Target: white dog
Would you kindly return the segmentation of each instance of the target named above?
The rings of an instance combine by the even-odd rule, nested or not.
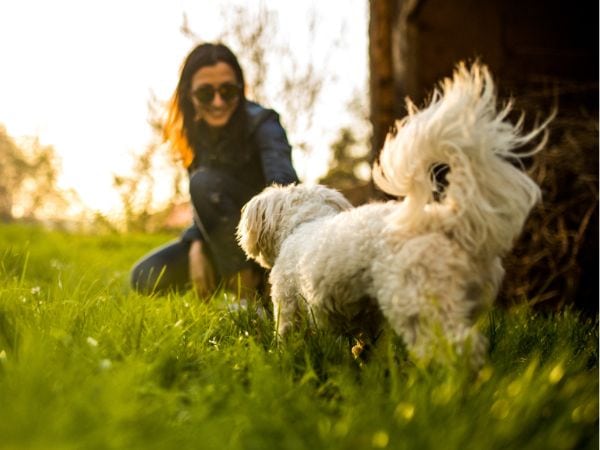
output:
[[[271,293],[278,335],[285,335],[302,309],[319,325],[340,332],[363,332],[374,334],[383,317],[403,339],[411,352],[420,358],[433,359],[448,342],[460,352],[468,352],[475,364],[481,363],[487,344],[473,325],[478,314],[494,301],[504,273],[500,260],[511,248],[533,206],[540,198],[540,188],[515,165],[523,155],[514,151],[540,134],[548,122],[526,134],[521,133],[522,121],[514,125],[507,120],[510,104],[497,111],[494,83],[486,67],[476,63],[469,68],[460,63],[451,79],[444,80],[427,107],[420,111],[408,101],[409,116],[396,124],[397,131],[389,135],[373,171],[374,181],[382,190],[403,200],[368,204],[354,209],[339,192],[326,187],[301,185],[268,188],[245,204],[238,230],[238,239],[246,254],[266,268],[270,268]],[[434,198],[435,185],[431,171],[440,163],[449,166],[446,188]]]

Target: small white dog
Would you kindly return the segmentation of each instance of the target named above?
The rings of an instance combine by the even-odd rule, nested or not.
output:
[[[419,358],[435,359],[448,342],[460,352],[468,352],[474,365],[481,363],[487,343],[473,325],[478,314],[494,301],[504,274],[501,259],[511,248],[533,206],[541,198],[538,186],[515,165],[523,155],[514,151],[540,134],[548,122],[526,134],[521,134],[522,121],[514,125],[507,120],[510,104],[497,111],[494,83],[485,66],[475,63],[469,68],[460,63],[451,79],[444,80],[427,107],[420,111],[408,101],[409,116],[396,124],[397,130],[389,135],[373,171],[374,181],[382,190],[403,200],[368,204],[355,208],[338,192],[327,187],[301,185],[267,188],[244,206],[238,229],[238,239],[246,254],[266,268],[270,268],[271,293],[278,335],[284,335],[293,324],[300,310],[309,311],[317,326],[333,328],[337,332],[374,334],[384,318],[403,339],[409,350]],[[434,198],[435,184],[431,171],[441,163],[449,167],[446,188]]]

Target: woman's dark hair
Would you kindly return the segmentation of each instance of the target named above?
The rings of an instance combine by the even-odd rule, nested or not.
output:
[[[235,55],[228,47],[220,43],[203,43],[194,48],[189,54],[183,63],[178,84],[170,104],[164,131],[166,139],[170,141],[175,149],[181,156],[186,167],[190,165],[194,155],[193,150],[196,146],[199,138],[198,126],[194,118],[196,114],[190,95],[191,84],[194,74],[203,67],[215,65],[220,62],[226,63],[233,69],[237,82],[242,88],[237,108],[226,127],[228,133],[232,134],[232,139],[240,139],[240,145],[244,144],[242,140],[246,121],[245,108],[246,101],[243,88],[245,84],[243,72]]]

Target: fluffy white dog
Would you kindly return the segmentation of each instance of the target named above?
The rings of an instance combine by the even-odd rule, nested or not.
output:
[[[410,351],[419,358],[433,359],[449,344],[461,353],[467,352],[475,365],[482,361],[486,348],[485,340],[474,327],[475,319],[495,298],[504,274],[501,259],[511,248],[533,206],[541,198],[538,186],[515,165],[523,155],[514,151],[539,135],[547,122],[526,134],[522,134],[522,119],[515,126],[507,120],[511,104],[497,110],[494,84],[486,67],[476,63],[469,68],[460,63],[451,79],[444,80],[426,108],[419,110],[408,101],[409,116],[396,123],[397,130],[389,135],[373,171],[373,178],[378,187],[401,200],[369,204],[355,208],[338,192],[323,186],[300,185],[268,188],[245,204],[238,230],[238,239],[246,254],[266,268],[271,268],[270,279],[277,333],[284,336],[303,309],[320,327],[328,327],[340,332],[375,334],[383,319],[402,337]],[[448,165],[447,186],[438,194],[431,170],[440,164]]]

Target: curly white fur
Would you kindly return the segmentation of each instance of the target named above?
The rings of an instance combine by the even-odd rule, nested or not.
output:
[[[507,119],[511,104],[497,111],[494,84],[486,67],[475,63],[470,69],[460,64],[451,79],[446,79],[425,109],[419,110],[409,102],[409,116],[396,123],[397,131],[389,135],[373,171],[374,181],[382,190],[404,200],[368,204],[354,209],[338,191],[321,186],[269,187],[245,204],[238,230],[239,243],[248,256],[271,270],[272,297],[278,335],[287,333],[300,309],[309,310],[319,326],[327,326],[342,332],[372,331],[384,317],[416,356],[428,359],[437,358],[442,342],[448,342],[461,352],[469,350],[473,363],[480,363],[485,350],[485,340],[473,327],[476,315],[494,300],[504,274],[501,259],[510,249],[532,207],[540,198],[540,188],[514,164],[523,156],[514,150],[530,141],[544,130],[546,123],[526,134],[521,133],[522,120],[513,126]],[[431,167],[441,163],[449,166],[448,185],[439,201],[434,201]]]

